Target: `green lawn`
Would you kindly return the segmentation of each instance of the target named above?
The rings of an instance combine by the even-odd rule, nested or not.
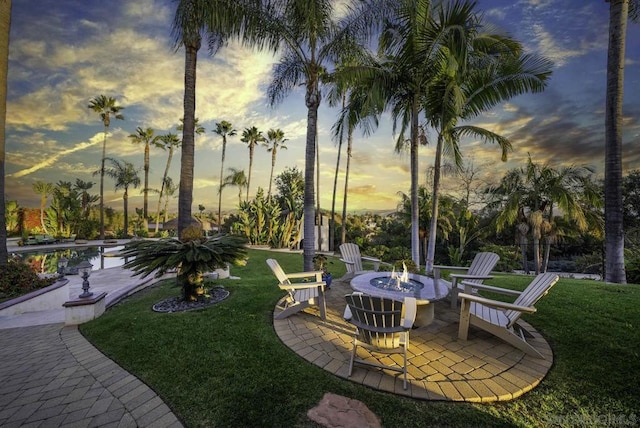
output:
[[[604,421],[640,423],[640,287],[607,285],[599,282],[563,279],[537,305],[538,313],[526,319],[545,335],[554,349],[555,361],[550,373],[537,388],[514,401],[490,404],[474,404],[418,401],[372,390],[332,375],[300,358],[281,343],[272,327],[272,313],[275,303],[282,294],[265,262],[268,257],[276,257],[286,271],[299,271],[302,266],[302,255],[250,250],[247,267],[232,267],[232,274],[243,279],[218,281],[231,293],[225,301],[203,310],[185,313],[161,314],[152,312],[151,306],[162,299],[180,293],[169,280],[138,294],[109,310],[100,318],[81,326],[82,333],[102,351],[148,384],[161,395],[188,427],[317,426],[306,417],[307,410],[317,404],[326,391],[361,400],[379,416],[386,427],[473,426],[602,426]],[[520,289],[525,287],[531,278],[501,275],[488,284]],[[336,258],[329,268],[336,278],[343,275],[344,266]]]

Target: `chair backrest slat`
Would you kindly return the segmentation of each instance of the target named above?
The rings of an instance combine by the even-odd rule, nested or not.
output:
[[[467,272],[467,274],[471,275],[486,276],[490,273],[500,259],[499,255],[495,253],[489,252],[481,252],[476,254]],[[477,283],[482,283],[483,279],[472,279],[468,280],[465,280],[465,282]]]
[[[363,270],[360,250],[358,245],[353,243],[346,243],[339,246],[342,258],[349,263],[346,265],[348,273],[358,272]]]
[[[267,259],[266,262],[269,266],[274,274],[277,278],[281,284],[291,284],[290,280],[287,277],[285,273],[279,264],[275,259]]]
[[[513,303],[520,306],[527,307],[533,307],[542,297],[546,295],[549,291],[559,280],[559,276],[554,273],[543,273],[536,276],[532,282],[527,287],[518,297]],[[521,316],[522,312],[510,310],[506,310],[505,314],[509,320],[509,326],[512,326]]]

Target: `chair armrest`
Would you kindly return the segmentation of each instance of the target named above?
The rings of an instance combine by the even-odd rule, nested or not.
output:
[[[308,272],[288,273],[286,274],[287,278],[292,279],[308,278],[311,277],[322,278],[323,271],[310,271]]]
[[[479,275],[459,274],[450,274],[450,277],[464,280],[473,279],[482,279],[482,280],[495,278],[491,275]]]
[[[355,262],[346,260],[341,258],[339,260],[342,262],[346,264],[353,265],[355,264]]]
[[[371,262],[376,262],[380,263],[382,261],[379,259],[374,257],[368,256],[361,256],[361,259],[364,260]]]
[[[446,270],[465,271],[468,271],[469,267],[452,266],[440,265],[435,265],[434,264],[433,269]]]
[[[518,312],[535,313],[537,308],[517,305],[511,303],[494,300],[486,298],[480,296],[476,296],[464,293],[460,293],[458,296],[463,300],[467,300],[482,304],[483,305],[502,309],[518,311]]]
[[[281,283],[277,285],[282,289],[285,290],[294,289],[292,290],[300,289],[315,288],[319,286],[322,286],[324,291],[324,286],[327,284],[323,281],[319,281],[321,282],[304,282],[292,284],[283,284]]]
[[[507,295],[518,296],[523,293],[520,291],[507,289],[488,285],[484,284],[468,283],[464,281],[461,284],[465,286],[470,286],[479,290],[494,292]]]
[[[405,297],[404,302],[404,318],[402,322],[403,327],[407,329],[411,329],[414,323],[417,311],[417,300],[413,297]]]

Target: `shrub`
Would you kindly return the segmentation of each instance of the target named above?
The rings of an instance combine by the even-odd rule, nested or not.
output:
[[[398,260],[393,263],[393,268],[398,272],[403,272],[404,268],[405,264],[406,265],[407,271],[410,273],[419,273],[419,271],[417,267],[415,262],[411,259],[401,259],[403,260]]]
[[[481,252],[492,252],[497,254],[501,257],[496,266],[495,270],[502,272],[510,272],[516,269],[521,268],[522,264],[519,252],[514,246],[503,246],[492,244],[485,244],[480,249]]]
[[[9,260],[6,269],[0,270],[0,299],[6,299],[18,297],[25,294],[52,284],[56,278],[48,278],[44,279],[39,277],[27,264],[16,260]]]

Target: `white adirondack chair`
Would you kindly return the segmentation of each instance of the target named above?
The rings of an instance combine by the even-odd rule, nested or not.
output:
[[[349,377],[352,373],[354,364],[359,364],[402,372],[404,376],[403,388],[407,390],[407,350],[409,346],[409,333],[413,325],[416,314],[416,299],[412,297],[406,297],[403,302],[358,293],[354,293],[345,296],[347,307],[345,311],[345,318],[356,327],[349,368]],[[358,345],[374,353],[381,353],[385,354],[402,353],[403,357],[402,368],[398,365],[388,365],[356,358]]]
[[[490,252],[481,252],[477,253],[469,267],[463,267],[436,265],[433,267],[434,279],[437,281],[441,276],[440,270],[451,270],[464,273],[454,273],[450,274],[451,284],[450,296],[451,308],[457,308],[458,293],[464,289],[460,287],[459,282],[464,281],[469,284],[482,284],[483,280],[492,278],[492,276],[488,275],[498,262],[500,258],[497,254]],[[470,294],[471,290],[469,286],[465,291]]]
[[[361,255],[360,249],[358,245],[353,243],[346,243],[339,246],[342,258],[340,260],[345,263],[347,274],[354,276],[370,271],[364,270],[362,262],[363,260],[374,263],[374,271],[378,271],[381,260],[373,257],[365,256]]]
[[[553,273],[538,274],[523,292],[494,287],[482,284],[473,284],[474,288],[512,295],[519,297],[512,303],[508,303],[489,299],[476,295],[460,293],[461,305],[459,331],[458,336],[460,340],[467,340],[470,325],[481,328],[530,355],[544,359],[543,355],[525,341],[524,333],[517,323],[523,313],[536,313],[535,304],[541,297],[547,294],[550,289],[559,279],[558,275]]]
[[[267,259],[266,262],[269,266],[277,278],[279,282],[278,286],[282,289],[287,291],[287,295],[280,299],[276,305],[282,311],[275,315],[275,319],[283,319],[293,314],[303,310],[311,306],[318,306],[321,318],[326,320],[326,305],[324,293],[326,283],[322,279],[322,271],[315,271],[295,273],[285,273],[279,264],[275,259]],[[292,280],[297,280],[312,279],[308,282],[292,282]]]

